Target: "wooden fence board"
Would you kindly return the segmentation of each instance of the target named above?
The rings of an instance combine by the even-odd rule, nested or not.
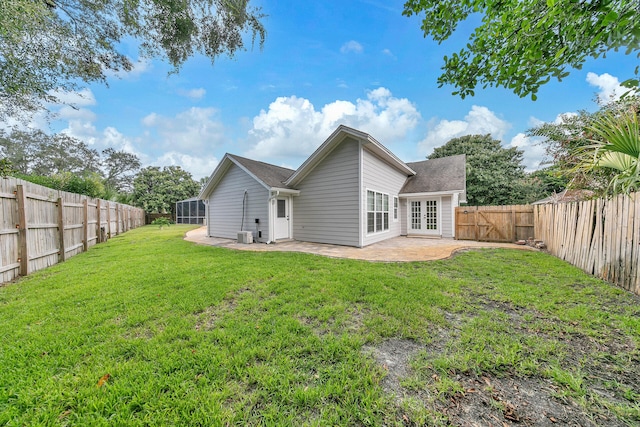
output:
[[[513,205],[509,206],[472,206],[456,207],[455,212],[455,235],[457,240],[469,240],[503,242],[513,242],[517,240],[524,240],[534,236],[533,218],[534,214],[533,207],[526,205]]]
[[[111,226],[109,214],[110,210],[127,212],[127,225],[120,225],[119,230],[128,230],[144,224],[144,210],[125,205],[90,198],[86,196],[54,190],[21,180],[10,178],[0,178],[0,283],[10,281],[18,277],[47,267],[80,253],[101,241],[101,227],[105,227],[105,231]]]
[[[536,205],[534,209],[534,216],[536,238],[544,241],[550,253],[578,267],[586,272],[640,295],[640,198],[636,193],[629,196],[621,195],[612,198],[562,204]]]

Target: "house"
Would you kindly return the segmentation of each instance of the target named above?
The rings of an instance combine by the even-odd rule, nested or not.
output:
[[[594,197],[595,193],[590,190],[570,190],[566,189],[558,193],[555,192],[549,196],[543,199],[536,201],[532,202],[531,205],[551,204],[579,202],[580,201],[587,200]]]
[[[361,247],[390,238],[403,235],[413,236],[454,237],[454,208],[466,199],[465,155],[461,155],[410,163],[405,163],[367,133],[341,125],[329,137],[298,169],[294,170],[226,153],[198,197],[207,205],[208,236],[236,239],[239,231],[251,231],[257,242],[272,243],[287,239]]]

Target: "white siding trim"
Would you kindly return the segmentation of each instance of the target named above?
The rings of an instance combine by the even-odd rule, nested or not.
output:
[[[365,214],[366,205],[365,207],[366,200],[363,196],[363,192],[359,190],[362,189],[364,184],[363,171],[364,165],[363,144],[361,140],[359,142],[358,154],[359,158],[358,167],[359,165],[358,178],[358,199],[359,197],[358,203],[359,209],[358,213],[359,217],[358,221],[360,225],[359,228],[359,246],[361,249],[364,245],[364,238],[366,231],[366,212]]]
[[[459,195],[458,193],[454,193],[451,198],[451,212],[452,234],[452,238],[456,238],[456,231],[455,212],[455,208],[459,206]]]

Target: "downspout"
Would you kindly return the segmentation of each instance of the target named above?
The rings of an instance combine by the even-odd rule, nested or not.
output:
[[[280,192],[279,190],[274,191],[270,191],[271,195],[268,199],[268,205],[269,227],[269,237],[271,238],[274,234],[275,220],[273,217],[272,200],[276,199],[279,196]],[[267,241],[267,244],[274,243],[276,239],[272,240],[271,239]]]
[[[248,193],[248,189],[247,191],[245,188],[243,196],[242,209],[242,219],[240,231],[243,231],[243,227],[245,218],[245,211],[246,201]]]

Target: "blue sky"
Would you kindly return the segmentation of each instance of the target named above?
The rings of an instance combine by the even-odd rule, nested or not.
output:
[[[187,62],[178,75],[168,75],[169,67],[161,61],[139,61],[134,42],[122,47],[137,63],[132,73],[109,77],[109,86],[91,85],[79,96],[68,93],[65,98],[76,102],[78,109],[54,106],[59,118],[52,123],[54,130],[66,132],[101,150],[108,147],[127,150],[140,156],[144,165],[180,165],[197,179],[209,175],[226,151],[295,169],[341,123],[369,133],[405,161],[420,160],[452,138],[467,134],[490,133],[506,146],[515,145],[524,150],[527,170],[535,170],[543,157],[543,147],[523,135],[527,129],[541,122],[557,120],[562,113],[597,109],[596,96],[609,97],[638,63],[635,55],[610,54],[606,59],[588,62],[582,70],[575,70],[562,82],[550,82],[539,91],[537,101],[523,99],[504,89],[477,90],[476,96],[464,99],[451,95],[452,87],[436,87],[443,56],[459,49],[468,35],[465,28],[441,46],[423,37],[418,17],[409,18],[401,16],[403,1],[364,0],[311,2],[263,0],[258,4],[268,16],[263,21],[268,33],[263,50],[257,46],[230,59],[220,57],[213,66],[207,57],[194,57]],[[31,126],[46,126],[40,118],[35,118]]]

